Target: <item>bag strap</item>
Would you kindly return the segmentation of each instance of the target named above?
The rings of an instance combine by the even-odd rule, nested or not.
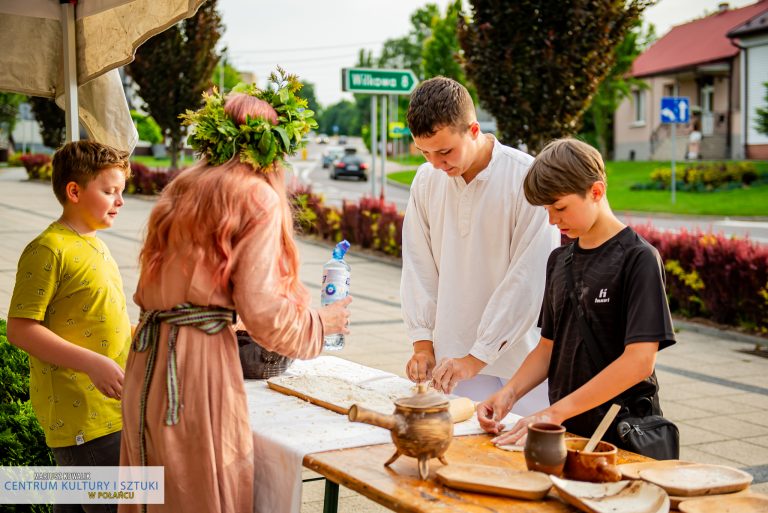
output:
[[[584,310],[576,295],[572,266],[573,255],[576,242],[571,243],[566,251],[565,264],[565,273],[567,289],[572,305],[576,310],[579,328],[588,352],[591,358],[598,363],[601,368],[605,368],[607,364],[603,355],[597,343],[592,331],[587,322]]]

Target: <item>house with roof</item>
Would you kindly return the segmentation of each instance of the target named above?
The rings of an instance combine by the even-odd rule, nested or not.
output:
[[[702,133],[699,156],[703,159],[738,159],[747,156],[745,141],[752,141],[753,146],[765,143],[748,123],[765,96],[754,92],[756,82],[763,76],[763,82],[768,81],[768,50],[765,46],[766,32],[755,32],[752,24],[749,33],[737,31],[768,14],[768,0],[762,0],[738,9],[730,9],[727,3],[721,3],[717,11],[710,15],[673,28],[638,57],[633,64],[631,75],[643,82],[644,86],[633,89],[629,98],[623,101],[614,115],[614,158],[618,160],[668,160],[674,155],[677,160],[685,158],[689,133],[695,129]],[[691,122],[687,125],[678,125],[672,138],[672,125],[660,123],[661,98],[666,96],[688,96],[691,107]],[[744,98],[750,98],[748,106]]]

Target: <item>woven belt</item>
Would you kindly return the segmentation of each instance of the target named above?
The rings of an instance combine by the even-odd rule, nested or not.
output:
[[[138,328],[134,337],[132,348],[135,352],[149,351],[140,400],[140,422],[139,427],[141,466],[147,466],[145,434],[146,402],[154,368],[160,332],[160,324],[164,322],[170,325],[168,340],[167,374],[166,385],[168,396],[168,408],[165,422],[168,426],[178,424],[179,416],[180,397],[176,362],[176,339],[181,326],[193,327],[209,335],[216,334],[233,322],[233,310],[217,307],[205,307],[184,303],[164,311],[158,310],[142,311]]]

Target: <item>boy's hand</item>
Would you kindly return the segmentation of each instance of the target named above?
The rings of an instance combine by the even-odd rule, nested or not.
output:
[[[105,356],[94,353],[94,357],[93,361],[86,370],[86,372],[97,389],[106,396],[120,401],[122,393],[124,373],[123,369],[113,360]]]
[[[432,379],[432,371],[436,363],[432,342],[424,340],[414,342],[414,353],[410,359],[406,366],[406,374],[411,381],[418,383]]]
[[[436,389],[448,394],[452,392],[458,382],[469,379],[477,375],[482,368],[486,366],[485,362],[478,359],[471,355],[460,358],[443,359],[433,372],[433,385]]]
[[[527,417],[521,419],[513,426],[511,430],[492,439],[491,442],[497,445],[524,445],[527,437],[528,425],[534,423],[542,422],[560,424],[564,419],[557,418],[549,409],[545,409]]]
[[[477,419],[482,429],[487,432],[493,434],[498,434],[503,430],[504,426],[501,421],[511,410],[516,401],[514,397],[503,388],[502,388],[485,400],[477,405]]]

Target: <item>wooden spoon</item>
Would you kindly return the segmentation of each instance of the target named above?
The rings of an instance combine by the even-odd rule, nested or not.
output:
[[[600,423],[582,451],[587,453],[592,452],[600,441],[608,428],[620,410],[620,405],[613,403]]]

